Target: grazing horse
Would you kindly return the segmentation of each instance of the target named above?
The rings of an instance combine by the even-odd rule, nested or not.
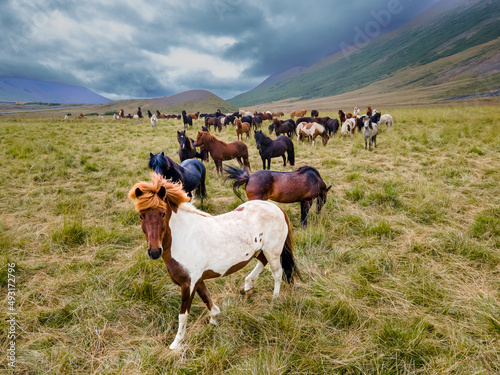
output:
[[[156,114],[158,119],[165,119],[166,117],[166,115],[162,113],[160,113],[157,109]]]
[[[297,131],[297,141],[302,140],[303,144],[305,137],[310,137],[312,141],[312,145],[314,146],[315,139],[319,134],[322,138],[322,142],[325,147],[329,139],[328,133],[323,125],[314,122],[312,123],[301,122],[297,126],[296,133]]]
[[[190,116],[193,120],[197,120],[199,117],[200,112],[199,112],[192,114],[188,114],[188,116]]]
[[[329,136],[335,135],[337,132],[339,128],[339,121],[336,119],[334,119],[330,118],[325,124],[324,126],[327,131]]]
[[[189,126],[190,126],[194,125],[192,123],[192,117],[190,115],[186,115],[186,111],[184,110],[183,109],[182,114],[183,123],[185,130],[189,124]]]
[[[256,111],[254,113],[255,116],[259,116],[263,119],[261,120],[272,120],[273,118],[272,113],[268,111],[263,112],[265,113],[260,113]]]
[[[149,168],[166,178],[178,183],[182,184],[182,188],[186,191],[189,197],[193,197],[191,191],[196,190],[197,195],[200,197],[202,204],[205,197],[206,199],[206,189],[205,184],[206,170],[203,162],[195,159],[188,159],[183,161],[180,165],[176,163],[162,152],[154,155],[150,152]]]
[[[364,127],[363,132],[365,143],[365,150],[367,147],[367,143],[369,139],[369,151],[372,151],[371,147],[373,142],[375,148],[376,146],[377,148],[376,141],[377,135],[380,128],[379,124],[373,123],[371,122],[370,117],[366,116],[364,122]]]
[[[311,117],[319,117],[319,113],[318,110],[311,110]]]
[[[307,112],[307,109],[302,109],[304,110],[297,110],[291,111],[290,116],[293,120],[295,116],[296,117],[301,118],[299,117],[304,117]]]
[[[284,165],[285,167],[287,159],[285,156],[285,151],[287,154],[289,163],[292,167],[295,161],[294,152],[294,148],[293,141],[289,137],[282,135],[278,136],[274,141],[270,138],[266,136],[260,131],[255,131],[254,136],[256,141],[256,145],[262,160],[263,165],[263,169],[266,169],[266,160],[267,162],[267,169],[270,169],[271,159],[277,157],[282,156]]]
[[[252,120],[252,124],[254,128],[254,130],[257,130],[258,127],[261,127],[263,121],[263,117],[260,115],[255,115]]]
[[[287,136],[291,138],[292,134],[293,131],[294,133],[294,126],[291,122],[287,121],[282,121],[276,118],[274,118],[272,123],[268,128],[270,135],[274,130],[277,136],[278,136],[282,134],[287,134]]]
[[[222,124],[219,117],[206,117],[205,120],[205,126],[207,126],[210,131],[210,126],[212,125],[214,126],[214,130],[217,130],[218,128],[219,134],[222,130]]]
[[[308,166],[302,167],[292,172],[281,172],[262,170],[256,172],[250,175],[248,171],[225,165],[225,171],[227,175],[226,180],[230,179],[235,180],[233,186],[233,190],[237,196],[241,199],[241,195],[237,188],[243,185],[246,185],[245,189],[248,200],[271,200],[281,203],[289,203],[300,202],[301,206],[301,218],[300,222],[303,227],[307,226],[308,211],[316,198],[317,214],[319,214],[323,205],[326,201],[328,191],[332,188],[326,186],[319,173],[315,168]]]
[[[237,118],[235,118],[234,123],[235,123],[236,131],[236,133],[239,141],[241,135],[241,140],[243,134],[246,134],[248,140],[250,137],[251,129],[251,125],[247,122],[242,122]]]
[[[345,136],[347,136],[348,134],[352,137],[354,133],[356,128],[357,119],[355,118],[352,118],[348,119],[342,124],[341,129],[341,134]]]
[[[273,112],[272,115],[273,117],[277,117],[277,118],[285,116],[284,115],[284,113],[282,112]]]
[[[222,174],[222,161],[236,158],[240,166],[244,166],[250,170],[250,164],[248,158],[248,149],[246,144],[240,140],[229,143],[219,140],[209,133],[201,131],[203,132],[198,132],[194,145],[198,147],[203,145],[208,151],[214,161],[218,173]]]
[[[273,203],[261,201],[252,201],[244,203],[232,211],[218,216],[212,216],[186,203],[189,199],[179,185],[166,180],[157,174],[153,176],[152,183],[142,182],[135,184],[129,193],[129,198],[135,201],[135,208],[139,213],[141,220],[141,226],[147,240],[149,257],[154,260],[161,257],[173,282],[181,287],[181,300],[178,331],[169,349],[179,349],[185,335],[188,316],[195,293],[199,295],[209,310],[210,323],[217,325],[216,317],[221,311],[213,302],[203,280],[229,275],[241,269],[254,258],[258,260],[255,268],[245,279],[244,291],[248,294],[252,294],[255,281],[267,263],[269,263],[274,281],[273,297],[277,297],[280,291],[282,278],[288,283],[292,283],[295,276],[300,276],[293,255],[292,234],[288,218],[283,210]]]
[[[155,130],[158,124],[158,120],[156,115],[152,115],[150,118],[150,121],[153,128],[153,130]]]
[[[385,114],[380,116],[379,121],[376,121],[379,125],[384,124],[386,124],[388,130],[393,126],[394,122],[392,116],[389,114]]]

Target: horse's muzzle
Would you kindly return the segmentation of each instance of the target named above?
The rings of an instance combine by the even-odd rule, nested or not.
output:
[[[161,247],[155,250],[148,249],[148,254],[151,259],[155,260],[161,257],[163,252],[163,250]]]

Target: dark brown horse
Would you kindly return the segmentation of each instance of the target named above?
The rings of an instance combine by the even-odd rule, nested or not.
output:
[[[248,149],[246,144],[241,141],[236,141],[229,143],[219,140],[209,133],[201,131],[203,132],[198,132],[197,137],[193,146],[199,147],[203,146],[207,150],[214,161],[218,173],[222,173],[222,161],[229,160],[236,158],[240,166],[250,169],[250,164],[248,158]]]
[[[303,227],[307,226],[307,219],[309,210],[316,198],[317,212],[319,214],[323,205],[326,201],[328,191],[332,188],[326,186],[319,173],[315,168],[308,166],[302,167],[292,172],[278,172],[266,170],[261,170],[251,174],[247,170],[243,170],[226,165],[225,170],[227,174],[226,179],[230,179],[234,180],[233,189],[236,195],[241,198],[238,187],[245,185],[246,194],[249,200],[271,200],[282,203],[286,203],[301,202],[301,224]]]
[[[276,118],[274,118],[272,123],[268,128],[270,135],[274,130],[277,136],[278,136],[282,134],[286,134],[290,139],[292,136],[292,134],[295,130],[293,124],[287,121],[282,121]]]
[[[214,125],[214,130],[218,130],[220,133],[222,129],[222,124],[219,118],[220,117],[206,117],[205,120],[205,126],[207,126],[210,131],[210,126]]]

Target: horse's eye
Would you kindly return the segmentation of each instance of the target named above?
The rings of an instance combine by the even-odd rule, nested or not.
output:
[[[144,218],[144,216],[142,215],[140,215],[140,219],[143,220]]]
[[[166,215],[166,213],[163,213],[162,217],[164,218]]]

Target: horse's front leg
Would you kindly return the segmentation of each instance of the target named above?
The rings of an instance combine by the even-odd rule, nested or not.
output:
[[[372,137],[370,137],[369,142],[369,151],[372,151],[372,147],[371,149],[372,145]]]
[[[313,199],[306,199],[308,200],[301,201],[301,223],[302,227],[306,227],[307,225],[307,219],[309,210],[312,204]]]
[[[365,142],[365,151],[367,148],[367,140],[366,136],[364,140]]]
[[[175,350],[180,348],[180,344],[183,340],[185,335],[188,316],[192,301],[193,295],[190,289],[190,282],[181,285],[181,305],[179,315],[179,322],[178,331],[174,340],[174,342],[170,345],[170,349]]]
[[[270,156],[267,160],[267,170],[270,170],[271,159]]]
[[[222,172],[222,161],[214,161],[216,166],[216,169],[218,174],[222,174],[223,170]]]
[[[217,306],[213,303],[207,288],[203,281],[202,281],[198,284],[197,291],[197,292],[200,297],[206,305],[209,311],[210,317],[210,323],[214,325],[218,325],[218,323],[215,317],[220,314],[220,310],[218,306]]]
[[[285,154],[282,155],[284,166],[286,166],[286,159]]]

